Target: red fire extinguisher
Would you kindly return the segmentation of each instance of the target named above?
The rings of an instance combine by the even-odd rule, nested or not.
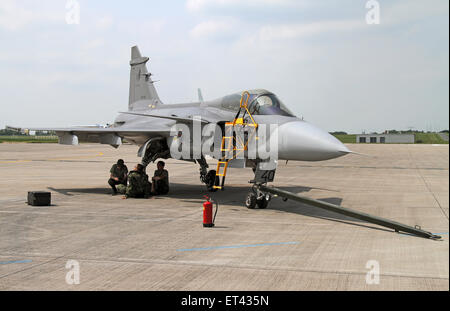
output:
[[[207,201],[203,203],[203,227],[214,227],[215,219],[217,214],[218,208],[218,203],[209,197],[205,195],[204,197],[208,200]],[[216,209],[213,217],[213,202],[216,206]]]

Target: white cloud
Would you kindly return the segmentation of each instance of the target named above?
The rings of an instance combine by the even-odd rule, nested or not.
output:
[[[96,24],[97,29],[102,30],[106,30],[110,29],[113,25],[114,24],[114,20],[113,17],[109,16],[106,16],[99,18]]]
[[[190,35],[195,38],[199,38],[210,37],[220,35],[225,35],[233,33],[237,26],[236,21],[232,20],[223,20],[219,21],[212,20],[208,21],[202,22],[198,24],[190,31]]]
[[[422,0],[412,0],[402,1],[394,3],[390,6],[381,4],[380,12],[381,18],[381,24],[385,23],[390,24],[396,24],[419,20],[429,19],[430,18],[441,15],[448,15],[449,7],[449,0],[436,0],[426,6]]]
[[[324,33],[340,32],[345,31],[349,31],[357,29],[366,25],[362,20],[360,21],[355,21],[349,20],[347,21],[334,21],[318,22],[306,24],[294,24],[272,25],[264,26],[260,29],[259,34],[259,38],[262,40],[287,39],[291,39],[299,37],[318,35]]]
[[[17,5],[16,1],[6,1],[0,1],[0,27],[9,30],[14,30],[19,28],[31,22],[35,17],[34,13],[25,9]]]
[[[232,7],[236,8],[243,7],[266,6],[268,5],[277,6],[282,6],[298,4],[301,1],[289,0],[187,0],[186,6],[189,11],[199,11],[215,7]]]
[[[35,4],[30,6],[24,5],[19,5],[17,1],[11,0],[2,0],[0,3],[0,29],[2,28],[11,31],[17,30],[26,26],[33,23],[43,21],[63,21],[66,13],[62,10],[61,12],[52,11],[43,9],[39,10],[35,8]]]
[[[423,1],[419,0],[411,0],[407,1],[402,1],[389,5],[381,5],[381,24],[376,26],[368,26],[365,21],[363,14],[360,19],[336,20],[325,20],[308,23],[274,24],[264,26],[260,28],[259,35],[259,39],[263,40],[286,39],[291,39],[316,35],[331,33],[360,30],[365,27],[365,30],[372,29],[376,29],[385,26],[404,24],[414,21],[432,18],[436,16],[448,14],[448,8],[449,4],[447,0],[443,1],[436,1],[435,5],[423,5]]]
[[[118,31],[125,33],[128,35],[134,35],[138,36],[143,37],[151,35],[158,35],[162,33],[167,25],[167,20],[162,18],[157,19],[147,20],[118,20],[117,27]]]

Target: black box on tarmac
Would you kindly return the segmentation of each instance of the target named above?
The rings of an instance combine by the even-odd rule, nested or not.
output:
[[[37,206],[49,206],[51,203],[51,194],[50,192],[36,191],[31,191],[29,192],[28,193],[28,205]]]

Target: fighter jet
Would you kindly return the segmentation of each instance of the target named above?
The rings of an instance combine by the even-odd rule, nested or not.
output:
[[[144,167],[158,159],[174,158],[197,163],[200,167],[200,179],[210,191],[223,190],[227,167],[252,168],[255,173],[254,184],[263,184],[273,181],[277,164],[279,160],[312,161],[321,161],[340,157],[352,152],[333,136],[295,116],[274,93],[263,89],[257,89],[239,92],[209,101],[204,100],[199,89],[199,102],[164,105],[157,93],[152,76],[147,67],[148,57],[143,57],[137,46],[131,48],[129,97],[128,110],[119,113],[113,124],[106,127],[80,127],[35,129],[55,131],[61,144],[75,145],[81,142],[108,144],[116,148],[125,141],[139,146],[138,154]],[[229,126],[253,129],[265,128],[267,135],[257,134],[253,135],[246,134],[243,140],[241,157],[236,156],[238,152],[236,133],[226,134]],[[246,205],[250,208],[255,208],[255,204],[262,208],[266,207],[271,196],[255,190],[247,196]],[[187,135],[176,128],[180,127],[195,132],[196,125],[202,133],[204,128],[213,125],[217,130],[209,136],[205,135],[201,137],[200,142],[195,143],[194,133]],[[272,142],[275,137],[277,158],[268,160],[261,157],[259,150]],[[184,144],[190,147],[187,155],[174,157],[174,150],[178,150]],[[258,142],[257,150],[251,158],[248,148],[251,137]],[[208,155],[219,161],[216,170],[210,170],[206,159]],[[208,138],[212,143],[213,149],[204,150],[203,145]],[[224,148],[224,144],[227,139],[231,144],[231,149]],[[234,151],[234,156],[225,157],[229,150]],[[269,162],[273,165],[268,169],[263,167]]]

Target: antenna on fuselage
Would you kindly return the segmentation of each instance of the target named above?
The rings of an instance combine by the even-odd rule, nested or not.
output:
[[[201,89],[199,87],[198,90],[198,99],[200,103],[203,103],[204,101]]]

